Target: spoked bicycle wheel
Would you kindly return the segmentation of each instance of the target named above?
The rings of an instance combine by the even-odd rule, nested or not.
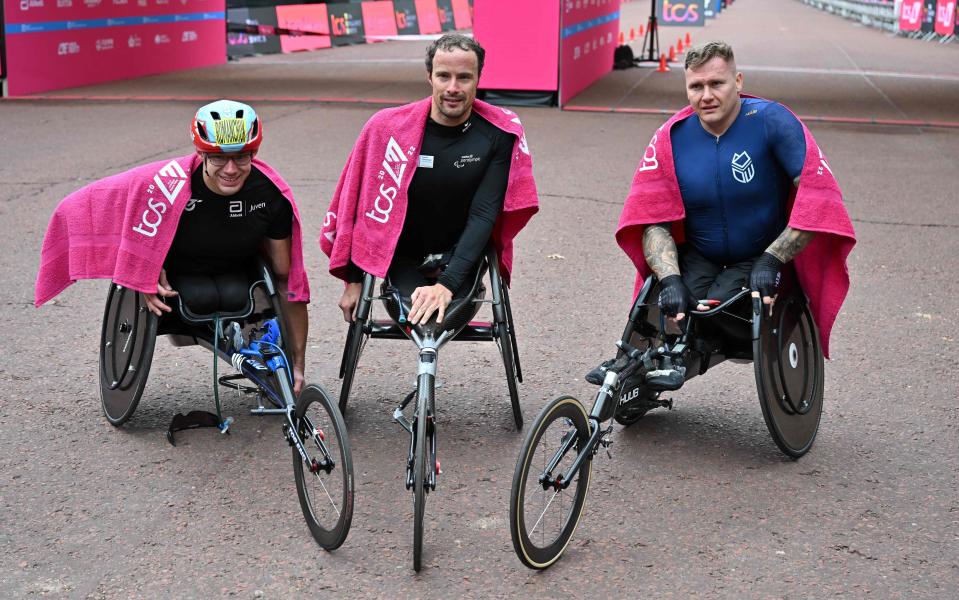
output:
[[[435,464],[430,466],[432,451],[432,414],[434,383],[432,376],[424,375],[420,377],[418,391],[413,462],[413,497],[414,519],[414,536],[413,555],[414,571],[419,572],[422,564],[423,531],[424,523],[426,498],[429,488],[430,467],[435,469]]]
[[[327,550],[336,549],[345,541],[351,525],[354,497],[354,479],[350,445],[345,425],[336,405],[326,391],[318,385],[309,385],[304,388],[296,402],[295,419],[298,434],[313,465],[305,464],[297,448],[293,447],[294,473],[299,501],[306,521],[313,536],[321,547]]]
[[[576,528],[585,505],[591,472],[591,456],[582,463],[567,488],[561,489],[543,482],[544,475],[554,479],[560,479],[572,465],[577,455],[589,438],[590,433],[586,411],[578,400],[567,395],[554,400],[543,409],[528,432],[514,471],[510,500],[510,529],[515,552],[524,565],[536,569],[546,569],[562,555]]]
[[[101,334],[99,365],[100,394],[102,407],[107,420],[114,426],[120,426],[130,418],[136,409],[149,375],[157,332],[158,318],[146,308],[142,293],[111,283],[104,312]]]

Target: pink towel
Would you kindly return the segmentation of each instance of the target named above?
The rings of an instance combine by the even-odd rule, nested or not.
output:
[[[341,175],[325,218],[319,241],[322,251],[330,257],[330,274],[346,280],[347,264],[351,261],[362,270],[378,277],[384,277],[390,265],[405,219],[409,186],[415,171],[432,99],[427,98],[417,102],[380,111],[371,118],[361,132]],[[538,210],[538,198],[532,171],[532,163],[523,129],[519,119],[513,112],[477,100],[473,106],[474,112],[498,128],[516,137],[503,210],[494,227],[492,238],[500,259],[500,269],[505,279],[509,281],[513,257],[512,240]]]
[[[118,284],[144,293],[156,293],[158,279],[166,255],[173,240],[179,218],[191,195],[190,175],[200,162],[196,153],[176,159],[152,163],[93,183],[69,195],[59,204],[50,220],[42,245],[40,266],[35,287],[35,305],[40,306],[57,295],[76,280],[98,278],[111,279]],[[289,301],[309,302],[309,286],[303,263],[302,238],[298,211],[289,187],[275,171],[262,161],[254,160],[253,164],[272,181],[292,205],[294,217],[289,280]]]
[[[810,309],[819,329],[823,353],[828,358],[830,332],[849,288],[849,278],[846,259],[856,242],[853,227],[843,204],[841,191],[822,152],[809,131],[803,123],[807,149],[798,189],[793,200],[788,225],[795,229],[818,232],[816,236],[794,260],[798,279],[809,301]],[[642,248],[642,236],[645,226],[651,223],[671,222],[674,238],[679,242],[684,240],[682,224],[685,214],[672,156],[670,132],[674,124],[695,114],[691,107],[686,107],[671,117],[654,135],[638,167],[621,215],[615,239],[637,267],[636,294],[650,273]]]

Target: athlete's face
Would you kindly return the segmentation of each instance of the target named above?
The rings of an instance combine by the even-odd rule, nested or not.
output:
[[[227,196],[233,195],[241,190],[252,169],[252,158],[254,153],[238,153],[216,154],[211,153],[201,154],[204,159],[203,179],[205,183],[210,190],[220,195]]]
[[[428,80],[432,87],[432,99],[431,118],[438,123],[448,126],[459,125],[468,119],[476,94],[479,76],[477,56],[474,52],[456,48],[450,51],[438,50],[434,55],[432,73],[428,74]]]
[[[743,75],[735,70],[735,64],[720,57],[715,57],[698,67],[685,70],[686,92],[690,104],[700,119],[704,128],[715,135],[722,135],[735,119],[740,108],[739,97],[742,87]]]

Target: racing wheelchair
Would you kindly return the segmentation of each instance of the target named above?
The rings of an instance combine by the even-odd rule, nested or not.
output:
[[[350,324],[340,369],[340,376],[343,381],[339,401],[341,413],[345,410],[361,353],[370,338],[409,339],[416,344],[419,354],[416,388],[406,396],[393,413],[393,417],[410,435],[405,485],[413,494],[414,522],[413,570],[420,571],[423,540],[423,525],[426,495],[436,488],[437,475],[441,472],[436,446],[435,399],[435,381],[439,348],[451,341],[496,341],[503,360],[514,420],[517,429],[522,428],[523,420],[516,384],[523,382],[506,281],[501,277],[497,253],[492,249],[488,249],[472,277],[454,297],[441,324],[436,324],[436,314],[426,323],[411,325],[406,319],[411,307],[410,290],[400,290],[388,276],[382,283],[380,296],[373,296],[375,277],[369,274],[365,275],[354,321]],[[493,322],[473,321],[482,303],[492,303]],[[390,319],[375,320],[372,314],[372,303],[381,300]],[[482,278],[488,271],[492,300],[486,300],[486,287]],[[411,403],[414,407],[411,416],[407,417],[404,412]]]
[[[257,406],[249,411],[252,416],[277,415],[283,417],[283,437],[292,448],[293,467],[299,502],[312,535],[321,547],[332,551],[344,542],[351,525],[354,493],[351,451],[345,425],[336,405],[327,392],[317,384],[305,386],[298,398],[293,395],[292,369],[287,360],[284,341],[286,329],[273,273],[261,261],[251,268],[247,297],[237,299],[237,310],[200,315],[190,310],[181,289],[177,309],[160,317],[148,310],[141,293],[111,282],[104,311],[99,358],[100,401],[108,422],[119,427],[131,418],[138,404],[149,374],[157,335],[167,335],[175,346],[200,345],[213,351],[214,391],[216,414],[200,411],[175,416],[166,437],[175,446],[174,431],[199,427],[215,427],[227,434],[233,418],[221,416],[218,385],[255,397]],[[232,365],[237,373],[217,377],[218,358]]]
[[[655,277],[647,279],[633,305],[614,360],[605,363],[605,374],[589,414],[579,400],[570,396],[557,397],[542,410],[528,432],[515,466],[510,499],[510,529],[515,553],[526,566],[535,569],[546,569],[561,556],[576,528],[585,505],[594,454],[612,445],[612,419],[626,427],[638,421],[647,411],[659,407],[672,408],[672,401],[659,398],[668,386],[651,384],[657,374],[679,370],[687,381],[727,359],[753,362],[760,405],[767,428],[780,451],[796,460],[811,448],[820,422],[823,396],[824,364],[817,327],[793,272],[785,271],[778,297],[772,308],[763,303],[758,293],[746,289],[705,311],[688,311],[685,330],[668,323],[656,304],[658,289]]]

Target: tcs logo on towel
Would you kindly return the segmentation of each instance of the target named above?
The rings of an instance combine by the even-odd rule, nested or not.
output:
[[[415,147],[410,147],[406,154],[391,135],[388,141],[381,169],[376,177],[382,182],[379,187],[379,192],[373,203],[373,209],[365,213],[367,217],[383,224],[387,223],[393,206],[393,202],[398,192],[408,161],[407,153],[411,156],[415,151]]]
[[[175,160],[171,160],[154,176],[153,183],[149,185],[147,191],[150,196],[147,201],[147,209],[143,212],[140,223],[132,228],[135,232],[150,238],[155,236],[163,219],[163,215],[167,209],[167,204],[161,199],[154,198],[158,190],[172,207],[176,198],[186,184],[187,176],[183,169]]]

